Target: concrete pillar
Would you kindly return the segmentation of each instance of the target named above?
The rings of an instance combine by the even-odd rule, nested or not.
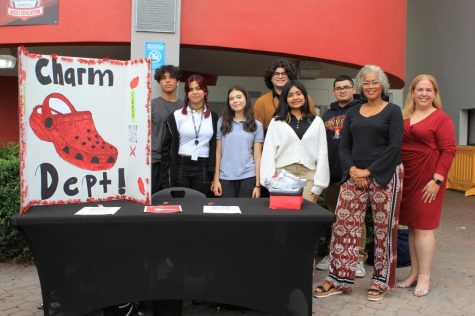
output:
[[[161,42],[165,43],[165,59],[164,63],[179,66],[180,46],[180,28],[181,6],[181,0],[160,0],[154,1],[158,11],[160,4],[168,5],[174,1],[176,1],[175,33],[170,33],[147,31],[136,31],[137,7],[137,2],[142,0],[132,0],[131,33],[131,59],[145,58],[145,42]],[[152,98],[157,98],[160,94],[160,90],[155,80],[152,79]],[[183,94],[180,88],[178,92],[179,98],[184,98],[179,94]],[[157,20],[161,18],[158,15]]]

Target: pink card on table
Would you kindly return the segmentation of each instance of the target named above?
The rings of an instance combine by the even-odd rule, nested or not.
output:
[[[144,212],[153,213],[177,213],[182,212],[182,210],[181,205],[156,205],[154,206],[145,206],[144,211]]]

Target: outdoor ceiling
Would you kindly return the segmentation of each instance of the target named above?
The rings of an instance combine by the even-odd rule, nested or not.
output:
[[[267,67],[277,58],[282,56],[263,54],[191,47],[180,47],[180,54],[181,68],[186,71],[203,73],[212,75],[231,76],[245,76],[258,77],[262,76]],[[106,58],[124,60],[130,59],[130,45],[100,45],[93,46],[89,45],[87,46],[28,46],[27,48],[31,53],[48,54],[55,54],[63,56],[67,56],[97,58]],[[333,78],[341,74],[347,74],[353,77],[357,74],[358,69],[328,63],[313,61],[302,61],[295,57],[290,58],[293,63],[304,65],[314,70],[318,70],[319,78]],[[17,76],[17,67],[12,70],[0,69],[0,76]]]

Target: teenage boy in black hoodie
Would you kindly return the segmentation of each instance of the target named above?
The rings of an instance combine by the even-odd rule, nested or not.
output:
[[[346,75],[340,75],[334,80],[333,87],[333,91],[337,101],[332,103],[327,111],[323,114],[322,118],[324,122],[326,130],[328,149],[328,155],[330,170],[330,183],[327,189],[322,192],[326,201],[327,207],[330,211],[335,212],[342,175],[340,164],[339,154],[340,134],[346,114],[350,108],[360,104],[360,100],[354,96],[355,90],[354,84],[352,78]],[[361,241],[359,247],[359,253],[360,259],[357,265],[356,277],[364,277],[366,273],[364,267],[364,261],[368,258],[365,250],[366,232],[366,228],[363,224],[363,231]],[[329,257],[327,254],[315,267],[320,270],[327,270],[329,265]]]

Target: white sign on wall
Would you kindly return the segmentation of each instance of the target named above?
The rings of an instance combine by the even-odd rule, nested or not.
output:
[[[141,203],[150,204],[150,61],[146,59],[124,61],[31,54],[24,48],[19,49],[19,97],[21,160],[21,212],[26,212],[30,206],[121,199],[132,200]]]

